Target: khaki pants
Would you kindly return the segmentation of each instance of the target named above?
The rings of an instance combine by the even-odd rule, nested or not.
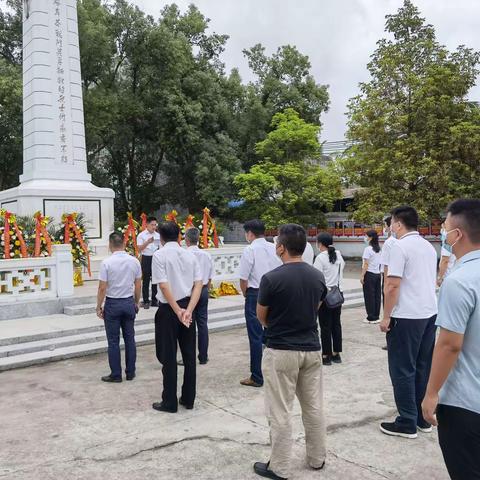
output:
[[[321,351],[309,352],[268,349],[264,351],[262,367],[264,379],[266,415],[269,423],[272,449],[269,468],[278,475],[287,479],[290,475],[290,462],[293,442],[292,433],[291,415],[295,394],[301,405],[303,423],[305,430],[307,463],[312,467],[317,468],[322,466],[326,457],[326,428],[323,410],[322,357]]]

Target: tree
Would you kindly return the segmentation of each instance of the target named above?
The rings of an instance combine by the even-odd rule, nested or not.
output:
[[[426,23],[410,0],[406,0],[396,15],[387,16],[386,31],[394,37],[390,40],[380,39],[368,67],[372,80],[359,85],[361,93],[350,101],[348,138],[355,144],[349,149],[343,162],[343,174],[349,183],[361,187],[356,198],[354,215],[356,219],[366,221],[379,220],[386,211],[399,204],[410,204],[416,207],[424,218],[436,218],[442,213],[450,200],[465,193],[480,195],[479,171],[480,163],[479,111],[477,106],[467,101],[467,94],[475,83],[479,58],[478,53],[461,46],[454,52],[450,52],[436,41],[434,28]]]
[[[288,108],[283,112],[277,113],[273,118],[271,124],[272,130],[263,141],[257,143],[255,149],[256,154],[265,159],[277,163],[282,163],[294,160],[313,159],[319,156],[319,144],[318,139],[320,127],[319,126],[305,122],[294,109]]]
[[[224,210],[233,194],[231,186],[233,175],[240,170],[236,144],[229,135],[229,126],[232,116],[227,90],[232,82],[225,78],[219,56],[228,37],[221,35],[207,34],[208,22],[193,5],[182,16],[175,5],[165,7],[158,22],[123,0],[117,0],[111,8],[95,0],[84,0],[79,11],[82,26],[81,37],[85,43],[84,51],[88,52],[88,45],[99,44],[99,54],[86,54],[82,59],[87,121],[87,140],[91,168],[96,182],[107,181],[118,192],[117,211],[121,214],[129,210],[136,212],[153,210],[168,202],[185,206],[192,211],[198,211],[208,203],[216,212]],[[205,169],[212,169],[210,176]]]
[[[340,181],[333,169],[320,167],[315,160],[320,154],[320,146],[318,140],[318,126],[305,123],[293,109],[288,109],[284,112],[276,114],[272,121],[272,130],[264,141],[257,143],[256,148],[258,154],[263,156],[263,161],[251,167],[248,173],[238,175],[234,180],[240,196],[245,202],[242,211],[243,216],[262,218],[269,229],[284,223],[292,223],[324,225],[325,221],[324,213],[341,196]]]
[[[290,45],[282,46],[270,57],[266,55],[265,49],[260,43],[251,48],[244,50],[250,68],[256,77],[256,81],[249,84],[243,100],[244,106],[238,117],[239,124],[237,136],[240,147],[242,163],[244,170],[256,163],[257,159],[255,148],[256,143],[263,140],[272,127],[271,122],[274,115],[288,108],[292,108],[298,112],[300,117],[311,124],[321,127],[320,116],[328,109],[329,99],[327,86],[318,84],[310,73],[311,65],[308,57],[300,53],[296,47]]]
[[[15,185],[22,170],[22,164],[20,160],[22,156],[22,90],[21,67],[7,63],[3,58],[0,58],[0,190],[6,189]]]

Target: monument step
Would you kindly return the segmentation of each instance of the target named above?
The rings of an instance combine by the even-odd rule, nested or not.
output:
[[[90,314],[82,317],[78,316],[79,327],[50,330],[45,331],[45,332],[0,338],[0,352],[4,351],[3,349],[16,344],[27,344],[31,342],[36,342],[46,340],[50,340],[54,341],[64,337],[70,337],[78,335],[93,333],[100,331],[104,333],[104,326],[103,321]],[[228,306],[226,307],[218,307],[209,309],[209,322],[215,322],[222,319],[243,315],[243,306]],[[145,318],[137,317],[135,324],[136,328],[143,325],[154,325],[154,315],[156,309],[152,308],[150,311],[152,315]],[[81,323],[87,320],[89,320],[90,325],[81,327]],[[91,325],[93,319],[94,325]],[[144,311],[140,313],[144,314]]]
[[[53,350],[49,349],[43,349],[32,352],[9,356],[4,357],[0,357],[0,371],[19,368],[77,357],[106,352],[107,350],[107,341],[104,339],[102,340],[60,347]],[[213,332],[236,328],[241,328],[246,324],[243,315],[225,320],[218,320],[209,324],[209,331]],[[146,333],[140,332],[136,337],[136,344],[139,346],[143,345],[154,344],[155,336],[154,330]],[[121,339],[121,349],[125,348]]]
[[[59,332],[60,335],[54,337],[42,338],[42,335],[35,336],[34,338],[24,339],[24,341],[0,346],[0,358],[36,352],[36,351],[47,350],[53,351],[65,347],[96,342],[105,339],[105,330],[103,324],[99,324],[98,327],[88,327],[79,332],[68,334],[68,331]],[[238,311],[231,312],[219,312],[209,315],[209,324],[211,325],[240,318],[244,312]],[[155,327],[151,318],[137,321],[135,326],[136,336],[149,333],[154,333]]]
[[[96,303],[86,303],[81,304],[75,304],[69,305],[64,307],[64,314],[71,316],[88,314],[95,313],[96,309]],[[360,289],[352,289],[344,291],[344,297],[346,301],[352,299],[357,299],[363,298],[363,289],[359,288]]]

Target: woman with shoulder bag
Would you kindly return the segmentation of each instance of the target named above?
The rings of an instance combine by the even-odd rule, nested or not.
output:
[[[321,332],[321,337],[323,360],[323,365],[330,365],[333,363],[341,363],[342,341],[341,312],[343,301],[343,295],[341,291],[341,286],[345,264],[340,252],[333,247],[333,239],[331,235],[327,233],[320,233],[317,238],[317,246],[320,252],[314,263],[314,267],[323,273],[329,291],[319,310],[319,321]]]

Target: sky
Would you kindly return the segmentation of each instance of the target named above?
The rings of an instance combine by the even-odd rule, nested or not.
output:
[[[261,42],[271,55],[280,45],[293,44],[304,54],[309,56],[312,66],[311,71],[317,83],[329,85],[330,105],[329,111],[323,115],[322,141],[337,141],[343,139],[346,128],[346,107],[348,99],[358,94],[358,83],[369,79],[366,66],[378,40],[384,37],[385,15],[393,13],[403,4],[403,0],[194,0],[175,0],[183,12],[190,3],[195,3],[202,13],[211,20],[210,25],[213,32],[230,35],[223,57],[227,70],[237,67],[244,81],[253,80],[241,51]],[[437,39],[451,50],[462,44],[480,51],[480,36],[478,32],[478,23],[480,16],[480,0],[414,0],[422,15],[436,29]],[[157,0],[131,0],[143,10],[157,18],[162,8],[173,1]],[[474,88],[470,94],[471,100],[480,100],[480,86]]]

